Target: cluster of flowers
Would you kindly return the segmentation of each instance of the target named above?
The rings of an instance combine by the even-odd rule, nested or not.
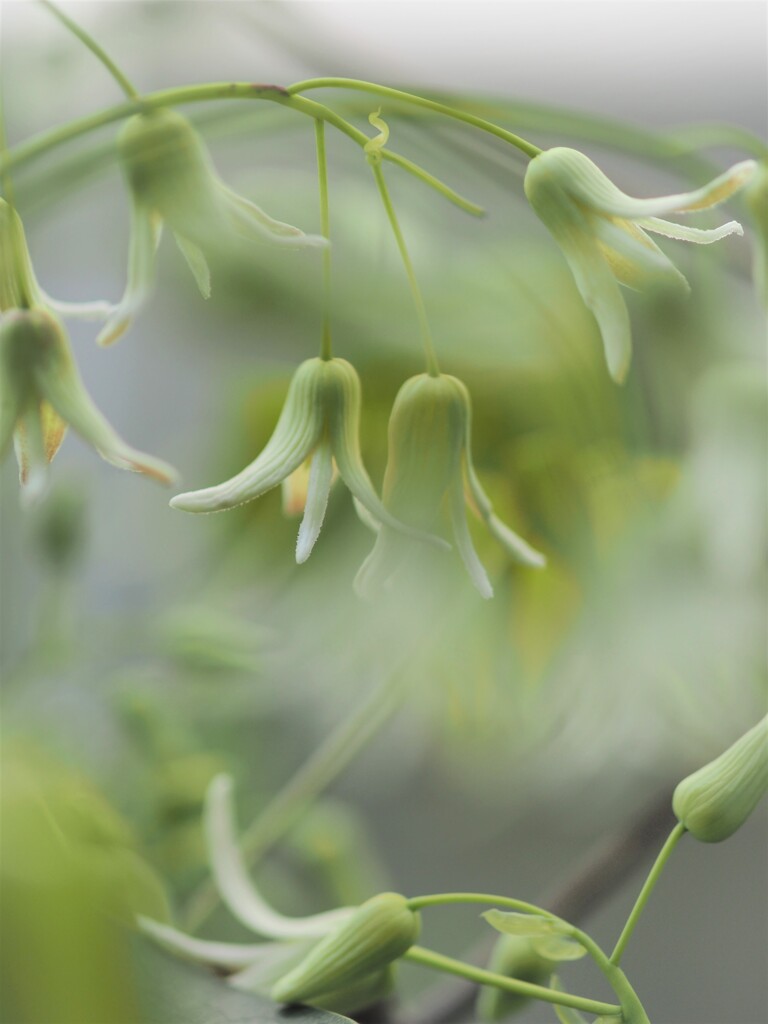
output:
[[[233,986],[271,996],[277,1003],[304,1003],[349,1014],[383,999],[393,989],[395,964],[416,944],[420,930],[419,914],[405,897],[394,893],[378,894],[357,907],[342,907],[305,917],[285,917],[270,906],[252,883],[238,846],[232,803],[232,780],[222,774],[211,782],[206,799],[204,825],[212,873],[224,904],[245,927],[268,940],[253,944],[224,943],[196,938],[158,921],[140,918],[141,928],[163,947],[181,956],[226,971]],[[701,842],[720,842],[730,837],[749,818],[768,788],[768,716],[714,760],[680,782],[673,795],[673,810],[682,828]],[[488,967],[497,974],[539,984],[557,985],[553,976],[558,962],[577,959],[587,951],[572,937],[573,929],[560,919],[492,910],[483,915],[501,934]],[[482,1020],[501,1020],[526,997],[487,987],[477,1006]],[[641,1007],[622,1006],[622,1017],[609,1019],[634,1024],[648,1022]],[[575,1014],[568,1019],[584,1020]]]
[[[176,477],[170,466],[127,445],[104,419],[83,387],[60,316],[77,315],[106,318],[98,343],[111,344],[125,331],[152,291],[156,248],[167,223],[204,296],[211,292],[205,249],[213,243],[231,245],[244,237],[297,247],[324,247],[328,241],[276,220],[226,186],[217,175],[205,147],[191,124],[174,110],[157,109],[132,116],[120,132],[117,149],[133,203],[127,286],[120,303],[58,304],[42,291],[34,275],[20,218],[10,204],[0,199],[0,454],[14,438],[24,496],[35,499],[45,492],[48,468],[69,424],[112,463],[170,484]],[[466,518],[467,503],[514,560],[541,567],[545,559],[497,518],[473,468],[471,453],[471,402],[466,388],[455,376],[423,374],[405,382],[397,397],[390,422],[389,457],[381,500],[363,466],[358,436],[361,401],[360,381],[353,367],[341,358],[309,359],[295,372],[279,422],[265,449],[251,465],[222,485],[179,495],[170,504],[189,512],[213,512],[253,500],[282,482],[286,508],[304,511],[295,555],[300,563],[308,557],[320,532],[333,480],[338,474],[353,494],[360,517],[377,533],[374,548],[357,576],[357,587],[363,594],[390,581],[404,565],[412,538],[447,547],[438,526],[446,513],[458,552],[478,592],[490,598],[492,587],[472,545]],[[742,162],[696,192],[642,201],[625,196],[583,153],[556,147],[532,159],[524,183],[529,202],[561,246],[585,302],[594,314],[603,337],[609,371],[618,382],[627,374],[631,344],[628,314],[616,282],[641,288],[659,282],[687,288],[685,279],[645,232],[708,244],[742,228],[735,221],[709,231],[659,220],[661,214],[705,209],[726,199],[753,178],[755,163]]]

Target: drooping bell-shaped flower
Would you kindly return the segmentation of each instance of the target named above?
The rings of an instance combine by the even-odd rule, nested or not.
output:
[[[118,153],[130,191],[132,213],[127,286],[122,299],[97,340],[105,346],[117,340],[148,297],[154,282],[155,254],[163,225],[167,224],[189,266],[204,298],[210,295],[210,277],[205,251],[211,244],[229,244],[241,239],[268,241],[279,245],[298,247],[321,247],[328,244],[324,237],[306,234],[299,229],[271,218],[265,211],[227,187],[217,174],[204,143],[190,122],[180,114],[170,109],[159,109],[132,116],[122,128],[118,140]]]
[[[22,221],[14,207],[0,197],[0,314],[12,309],[27,308],[46,309],[63,317],[72,316],[84,319],[106,319],[114,308],[109,302],[103,301],[77,303],[55,300],[44,291],[37,280],[30,257]]]
[[[24,498],[29,501],[39,498],[45,491],[48,479],[48,465],[58,450],[69,425],[99,452],[105,460],[119,467],[143,473],[163,483],[174,483],[176,472],[164,462],[134,449],[123,441],[96,407],[85,389],[73,358],[67,335],[60,321],[51,313],[43,309],[15,309],[0,315],[0,455],[4,454],[13,437]]]
[[[359,442],[361,388],[357,372],[347,360],[312,358],[301,364],[292,378],[284,406],[273,434],[263,450],[251,464],[231,479],[219,485],[178,495],[171,500],[171,506],[188,512],[209,513],[232,508],[255,499],[282,483],[289,489],[287,505],[296,503],[295,475],[308,461],[309,468],[304,501],[304,514],[299,531],[296,550],[297,562],[302,563],[309,557],[322,526],[334,477],[334,467],[349,490],[370,515],[394,530],[418,535],[425,539],[436,540],[401,522],[381,502],[363,465]]]
[[[383,488],[383,501],[391,516],[424,532],[439,532],[442,517],[447,516],[458,551],[474,585],[483,597],[490,598],[493,593],[491,584],[473,546],[466,517],[467,504],[477,513],[489,531],[514,560],[533,567],[543,567],[546,559],[497,518],[474,469],[471,451],[471,401],[466,386],[454,376],[422,374],[409,379],[401,388],[395,400],[389,424],[389,450]],[[375,546],[359,571],[355,584],[360,594],[369,595],[389,580],[408,562],[413,550],[408,538],[394,530],[374,512],[365,519],[378,532]]]
[[[629,315],[618,284],[641,290],[653,286],[670,286],[687,291],[689,284],[647,233],[706,245],[734,233],[743,235],[742,226],[733,220],[715,229],[699,229],[660,218],[670,213],[686,213],[709,209],[726,200],[750,181],[756,169],[755,161],[742,161],[703,187],[687,193],[638,200],[623,193],[587,156],[571,148],[557,147],[534,156],[527,169],[524,187],[530,204],[561,247],[582,298],[596,319],[602,336],[610,375],[620,384],[626,376],[631,358],[631,333]]]

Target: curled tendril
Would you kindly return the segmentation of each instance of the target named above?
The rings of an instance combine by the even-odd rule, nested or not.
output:
[[[369,114],[369,122],[373,127],[378,129],[379,134],[367,142],[364,146],[364,151],[369,163],[379,163],[381,160],[381,152],[388,142],[390,132],[387,123],[380,117],[381,111],[381,107],[378,110]]]

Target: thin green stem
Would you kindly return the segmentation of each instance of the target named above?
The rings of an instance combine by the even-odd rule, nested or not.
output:
[[[669,835],[648,875],[625,924],[621,934],[610,957],[610,962],[618,967],[628,942],[654,888],[669,858],[686,830],[682,824],[678,823]]]
[[[50,0],[40,0],[43,6],[47,9],[70,31],[87,47],[106,68],[119,85],[129,99],[138,99],[139,93],[130,81],[103,49],[84,29],[63,12]]]
[[[511,144],[531,158],[539,154],[541,149],[511,132],[485,119],[446,104],[400,90],[356,79],[340,78],[312,78],[292,85],[286,90],[292,95],[319,88],[338,88],[369,92],[402,102],[421,107],[468,124],[495,136]]]
[[[221,100],[256,100],[271,101],[311,117],[331,124],[363,149],[369,140],[367,135],[326,106],[300,96],[292,97],[280,86],[245,83],[209,83],[202,85],[179,87],[154,92],[77,120],[38,135],[19,145],[6,155],[0,154],[0,173],[4,173],[9,167],[22,165],[60,146],[98,129],[144,111],[163,107]],[[383,158],[401,167],[459,207],[476,216],[483,215],[483,209],[465,198],[419,166],[396,153],[386,150],[382,154]]]
[[[329,735],[321,745],[302,765],[286,785],[282,788],[243,834],[241,848],[249,864],[255,863],[293,826],[312,803],[349,764],[366,745],[397,708],[403,691],[403,676],[395,675],[382,682],[359,707]],[[191,897],[187,912],[187,929],[195,931],[218,905],[219,897],[211,881],[205,881]]]
[[[589,1013],[600,1015],[616,1015],[621,1013],[621,1006],[578,996],[565,992],[503,976],[491,971],[473,966],[422,947],[414,946],[405,954],[405,959],[423,966],[462,977],[482,985],[491,985],[506,991],[529,998],[542,1000],[553,1004],[566,1006]]]
[[[401,256],[419,321],[428,372],[430,376],[439,376],[440,372],[423,298],[399,223],[384,178],[379,154],[370,154],[369,161]]]
[[[330,240],[330,222],[328,188],[328,178],[324,121],[318,118],[315,121],[315,128],[321,225],[321,232],[326,239]],[[332,344],[330,323],[331,301],[331,251],[330,245],[324,249],[322,256],[323,276],[323,318],[321,344],[321,358],[328,361],[332,356]]]

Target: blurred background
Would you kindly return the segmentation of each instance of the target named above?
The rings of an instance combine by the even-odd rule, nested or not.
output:
[[[536,901],[562,891],[590,851],[660,805],[681,777],[718,753],[765,712],[766,401],[764,312],[751,281],[758,236],[743,201],[695,220],[706,227],[736,216],[747,235],[702,248],[664,240],[662,246],[692,283],[688,301],[625,292],[633,324],[634,364],[623,390],[608,379],[598,333],[551,238],[527,206],[521,186],[526,162],[518,152],[467,127],[384,100],[391,146],[487,209],[475,220],[394,166],[385,170],[423,292],[443,369],[464,379],[474,399],[474,463],[502,518],[549,557],[545,573],[514,566],[483,529],[471,530],[497,594],[483,603],[450,555],[425,553],[407,587],[365,603],[351,584],[373,541],[338,484],[311,561],[294,565],[296,521],[282,516],[278,491],[228,514],[195,518],[170,509],[161,488],[105,464],[73,434],[55,457],[51,498],[31,513],[20,510],[12,457],[2,466],[2,648],[7,811],[24,841],[6,861],[30,886],[50,869],[45,827],[28,809],[43,791],[61,811],[58,827],[112,852],[103,870],[127,895],[117,915],[170,913],[183,926],[207,873],[199,815],[207,782],[220,770],[235,776],[240,820],[247,825],[344,718],[390,679],[400,695],[398,709],[254,873],[269,898],[286,913],[303,914],[390,888],[410,894],[477,889]],[[544,146],[573,145],[590,155],[627,193],[645,196],[689,189],[756,151],[768,125],[766,6],[760,3],[279,3],[275,2],[63,3],[143,90],[226,79],[281,83],[322,75],[358,77],[446,97]],[[90,394],[127,441],[178,466],[185,490],[221,482],[253,459],[271,433],[295,365],[318,351],[323,296],[319,254],[258,246],[212,259],[213,296],[205,303],[169,237],[160,248],[157,291],[126,337],[112,350],[96,349],[94,326],[70,323],[74,349]],[[764,1019],[768,823],[763,810],[722,847],[684,841],[669,864],[623,962],[654,1024],[758,1024]],[[387,416],[400,384],[423,369],[416,316],[374,181],[357,146],[328,129],[335,353],[353,361],[363,382],[363,454],[377,487],[385,470]],[[60,299],[119,298],[125,279],[130,205],[114,154],[115,124],[21,166],[13,182],[38,278]],[[282,220],[320,231],[313,132],[309,119],[269,104],[213,103],[187,107],[226,182]],[[118,89],[93,57],[36,3],[2,3],[2,86],[10,144],[122,100]],[[6,1021],[55,1021],[23,994],[60,954],[47,922],[10,900],[6,928],[23,935],[3,967],[16,981]],[[476,948],[488,929],[471,908],[428,915],[423,942],[454,955]],[[644,875],[639,869],[583,921],[600,942],[614,942]],[[403,969],[401,1019],[435,1024],[444,993],[426,992],[439,978]],[[332,91],[315,94],[367,131],[376,97]],[[220,940],[245,936],[220,907],[200,930]],[[569,965],[563,979],[574,992],[600,988],[588,967]],[[515,1018],[528,1024],[555,1020],[551,1007],[531,1004]],[[105,1020],[107,1001],[57,1020]],[[86,969],[73,951],[71,975]]]

